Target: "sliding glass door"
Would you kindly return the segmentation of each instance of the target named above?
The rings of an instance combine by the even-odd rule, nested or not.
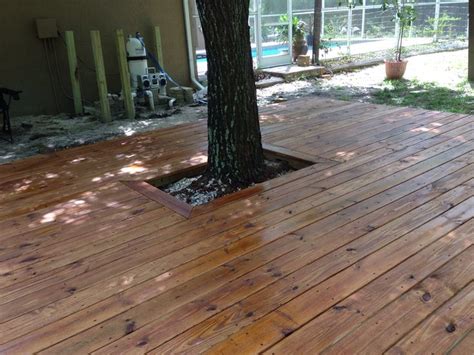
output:
[[[255,19],[256,51],[257,67],[262,68],[290,64],[292,60],[292,0],[255,0],[250,3],[254,8],[250,10]]]

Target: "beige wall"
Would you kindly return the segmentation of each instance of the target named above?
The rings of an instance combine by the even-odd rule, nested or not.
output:
[[[13,105],[13,115],[51,113],[55,111],[55,106],[45,53],[42,41],[36,38],[35,18],[57,18],[59,31],[71,30],[75,32],[78,55],[86,62],[87,67],[93,68],[93,62],[89,30],[101,30],[106,70],[108,75],[109,91],[114,92],[120,91],[120,83],[118,73],[114,34],[116,29],[121,28],[129,35],[138,31],[142,33],[149,48],[155,50],[153,30],[155,25],[160,26],[162,37],[165,69],[181,83],[189,85],[189,73],[187,61],[186,40],[183,14],[182,1],[176,0],[0,0],[0,86],[24,90],[21,101]],[[84,98],[89,101],[97,101],[97,92],[94,72],[86,70],[81,63],[81,82]],[[65,47],[61,39],[55,39],[64,86],[70,95],[70,88]],[[60,92],[62,111],[72,111],[72,103]]]

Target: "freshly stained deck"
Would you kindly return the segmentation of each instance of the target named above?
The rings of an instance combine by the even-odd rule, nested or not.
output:
[[[241,353],[265,352],[278,354],[327,352],[336,354],[371,353],[471,353],[474,342],[474,116],[308,98],[273,106],[262,111],[264,143],[289,150],[319,162],[313,166],[263,184],[251,195],[220,200],[202,209],[188,219],[129,189],[121,180],[143,180],[206,161],[206,128],[203,122],[36,157],[0,167],[0,352],[21,354],[40,351],[65,354],[96,353],[186,352]]]

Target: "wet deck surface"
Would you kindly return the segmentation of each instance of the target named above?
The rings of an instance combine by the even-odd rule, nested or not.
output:
[[[335,353],[425,353],[450,351],[466,355],[474,344],[474,116],[310,98],[274,105],[261,112],[264,143],[314,159],[317,164],[266,183],[239,198],[224,199],[199,210],[188,219],[128,188],[122,181],[148,179],[202,163],[206,160],[206,126],[202,122],[36,157],[0,166],[0,352],[5,353],[132,353],[201,352],[224,353]]]

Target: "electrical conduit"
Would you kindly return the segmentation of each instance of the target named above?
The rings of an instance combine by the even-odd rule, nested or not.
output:
[[[186,33],[186,37],[188,54],[188,60],[191,79],[192,83],[200,90],[206,89],[197,79],[195,64],[194,57],[194,50],[193,45],[191,25],[190,18],[190,13],[189,0],[183,0],[184,16]]]

